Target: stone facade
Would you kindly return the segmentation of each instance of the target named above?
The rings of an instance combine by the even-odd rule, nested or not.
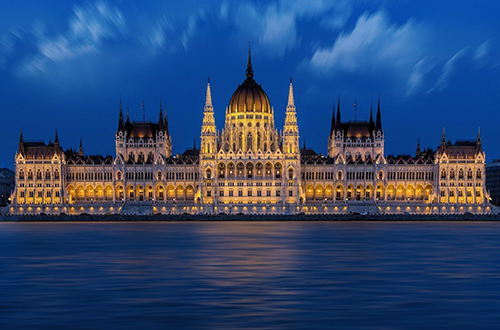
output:
[[[16,157],[16,183],[9,212],[18,214],[57,213],[77,214],[84,213],[102,214],[107,213],[140,214],[161,213],[165,214],[200,213],[308,214],[375,213],[419,213],[423,214],[490,213],[489,197],[485,188],[485,155],[482,149],[480,135],[473,141],[446,142],[444,132],[440,146],[435,150],[417,148],[415,155],[385,156],[380,103],[379,99],[375,121],[371,110],[369,121],[341,122],[340,100],[333,110],[326,157],[306,147],[299,149],[299,131],[291,79],[283,129],[278,133],[274,119],[274,110],[261,86],[255,82],[251,59],[249,54],[245,80],[234,93],[226,110],[224,127],[220,133],[216,126],[210,86],[208,81],[201,131],[200,150],[194,146],[180,155],[172,155],[172,139],[169,133],[167,117],[160,102],[158,122],[131,122],[128,115],[124,120],[120,101],[118,128],[115,139],[116,156],[86,156],[81,145],[79,151],[62,149],[56,132],[54,143],[24,142],[22,132]]]

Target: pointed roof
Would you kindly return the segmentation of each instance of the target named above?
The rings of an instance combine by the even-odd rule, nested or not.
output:
[[[164,131],[164,124],[163,113],[162,104],[162,100],[160,97],[160,104],[159,119],[158,123],[160,132],[161,131]]]
[[[378,98],[378,104],[377,108],[376,121],[375,130],[378,131],[382,131],[381,115],[380,108],[380,98]]]
[[[205,111],[213,111],[213,107],[212,102],[210,84],[210,80],[208,77],[207,85],[206,96]]]
[[[21,128],[20,133],[19,144],[18,148],[18,152],[24,154],[25,151],[24,146],[24,142],[22,130]]]
[[[336,128],[338,131],[341,127],[341,121],[340,104],[340,98],[338,98],[337,113],[336,124]]]
[[[122,101],[120,98],[119,115],[119,120],[118,127],[118,131],[122,131],[124,129],[123,116],[122,105]]]
[[[288,97],[288,101],[287,110],[290,108],[295,108],[294,101],[293,89],[292,78],[290,78],[289,93]]]
[[[251,61],[251,57],[250,44],[249,46],[248,57],[248,61],[246,73],[246,77],[249,78],[253,78],[253,70]]]
[[[330,135],[331,137],[336,129],[335,114],[335,107],[333,104],[332,110],[331,127],[330,131]]]

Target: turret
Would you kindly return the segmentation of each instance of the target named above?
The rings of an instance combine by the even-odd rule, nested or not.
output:
[[[60,149],[60,145],[58,135],[57,128],[55,131],[54,148],[55,152],[58,153],[59,153]]]
[[[122,102],[120,98],[119,118],[118,129],[118,131],[123,131],[124,129],[123,115],[122,108]],[[128,111],[127,113],[127,121],[128,119]]]
[[[482,145],[480,133],[480,128],[478,128],[478,132],[476,144],[477,150],[477,152],[482,152]]]
[[[417,158],[420,157],[421,153],[420,143],[419,139],[418,139],[416,151],[416,156]]]
[[[440,147],[444,149],[445,147],[446,149],[446,141],[445,134],[445,130],[443,127],[442,136],[441,143]]]
[[[82,141],[80,138],[80,142],[78,155],[81,157],[83,157],[84,153],[83,152]]]
[[[378,100],[377,112],[376,117],[376,122],[375,129],[378,133],[378,131],[382,131],[381,115],[380,108],[380,97]]]
[[[284,144],[284,152],[289,154],[294,153],[298,153],[299,149],[299,134],[297,121],[296,114],[296,109],[294,103],[293,88],[292,79],[290,78],[288,101],[286,112],[285,123],[283,132]]]
[[[209,78],[207,84],[206,96],[206,100],[204,108],[204,114],[202,127],[201,134],[201,153],[206,154],[216,153],[216,129],[213,109],[211,95],[210,83]],[[251,63],[249,67],[251,71]],[[248,75],[248,68],[247,70],[247,77]]]
[[[25,151],[24,146],[24,141],[22,131],[22,130],[21,128],[20,134],[18,150],[18,154],[19,153],[24,155]]]
[[[163,113],[162,106],[162,101],[160,98],[160,107],[159,116],[159,120],[158,125],[159,123],[159,129],[160,131],[164,131],[165,129]]]

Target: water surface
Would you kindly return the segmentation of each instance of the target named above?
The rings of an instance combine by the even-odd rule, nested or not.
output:
[[[387,329],[498,329],[500,322],[500,223],[476,222],[238,222],[176,222],[0,223],[0,329],[142,329]]]

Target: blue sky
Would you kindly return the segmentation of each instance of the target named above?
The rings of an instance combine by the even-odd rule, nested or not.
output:
[[[141,104],[144,99],[147,120],[157,121],[160,98],[167,109],[174,154],[181,153],[199,140],[207,78],[210,77],[217,128],[223,129],[225,109],[233,92],[245,78],[248,44],[250,40],[255,78],[267,93],[274,108],[277,128],[283,127],[289,79],[293,77],[301,140],[319,153],[326,153],[332,106],[340,96],[342,120],[354,120],[354,100],[358,105],[358,119],[368,119],[370,106],[380,97],[387,154],[414,154],[418,138],[423,148],[439,146],[443,127],[449,140],[475,139],[479,127],[488,162],[500,157],[498,114],[500,102],[500,22],[497,18],[500,1],[438,1],[298,0],[276,1],[64,1],[48,0],[42,1],[0,1],[0,106],[2,117],[0,167],[12,168],[21,128],[26,140],[53,140],[56,128],[63,148],[77,148],[82,138],[85,154],[114,155],[114,135],[116,131],[120,99],[130,107],[131,120],[142,120]]]

